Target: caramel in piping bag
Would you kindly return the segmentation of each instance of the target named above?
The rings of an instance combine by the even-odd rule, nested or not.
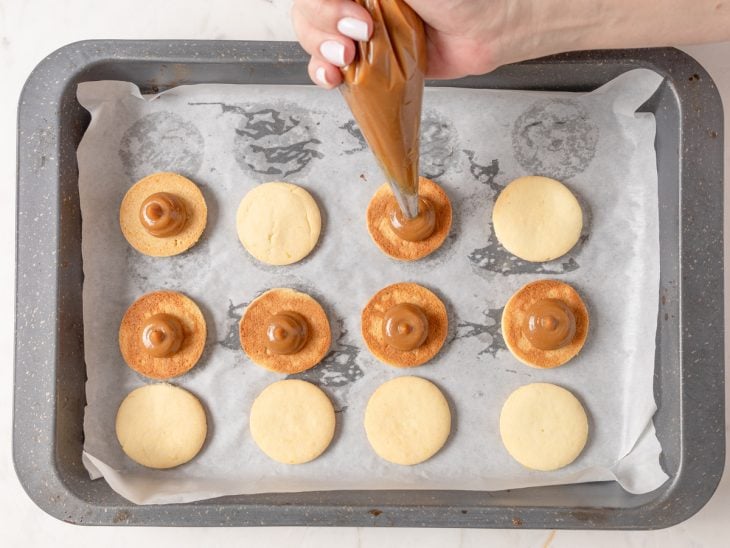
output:
[[[355,60],[343,69],[343,84],[340,88],[364,136],[380,165],[406,218],[415,218],[418,213],[418,178],[420,121],[427,57],[424,25],[419,16],[403,0],[354,0],[371,12],[374,24],[371,39],[367,42],[357,42]]]

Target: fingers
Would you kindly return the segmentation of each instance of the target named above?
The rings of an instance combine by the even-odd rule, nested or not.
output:
[[[295,0],[293,6],[293,15],[301,17],[305,21],[307,26],[329,34],[341,34],[355,40],[364,41],[368,39],[372,32],[372,19],[368,11],[363,7],[351,0]]]
[[[355,43],[350,39],[335,33],[327,33],[315,28],[305,26],[305,22],[297,21],[294,26],[301,44],[305,51],[320,60],[339,67],[349,64],[354,59],[355,53]]]
[[[295,32],[303,48],[312,56],[308,70],[310,77],[317,84],[326,88],[331,88],[341,83],[342,77],[338,67],[342,67],[352,62],[355,56],[355,40],[367,40],[372,32],[372,20],[366,9],[351,0],[295,0],[292,9],[292,18]]]
[[[314,83],[326,89],[331,89],[342,83],[342,74],[339,69],[331,64],[323,62],[313,56],[310,60],[308,68],[308,72],[311,79]]]

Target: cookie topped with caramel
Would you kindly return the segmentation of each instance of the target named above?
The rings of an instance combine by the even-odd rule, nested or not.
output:
[[[321,361],[329,350],[331,342],[330,326],[325,311],[317,301],[307,294],[286,288],[276,288],[263,293],[248,305],[239,324],[239,334],[242,348],[253,362],[267,369],[278,373],[293,374],[312,368]]]
[[[435,356],[444,344],[448,328],[448,318],[445,305],[434,293],[424,287],[414,283],[396,283],[382,289],[372,297],[363,310],[361,320],[362,335],[369,349],[374,356],[385,363],[398,367],[412,367],[424,364]]]
[[[584,345],[588,333],[589,319],[587,308],[577,291],[566,283],[556,280],[540,280],[528,284],[515,293],[505,306],[502,317],[502,332],[507,347],[517,359],[530,366],[542,368],[550,368],[562,365],[577,355]]]
[[[385,254],[395,259],[406,261],[414,261],[430,255],[443,244],[450,231],[452,220],[452,210],[450,200],[441,187],[429,179],[419,177],[419,216],[409,219],[403,214],[390,187],[387,183],[378,188],[367,208],[367,227],[373,241]]]
[[[205,319],[196,303],[181,293],[170,291],[157,291],[142,296],[129,307],[122,320],[119,330],[119,344],[122,355],[128,366],[146,377],[162,380],[182,375],[195,366],[203,352],[207,334]]]
[[[120,226],[123,234],[132,247],[146,255],[160,257],[177,255],[192,247],[199,239],[205,228],[207,221],[207,206],[202,193],[196,184],[179,174],[168,172],[160,172],[148,176],[135,183],[127,192],[120,206]]]

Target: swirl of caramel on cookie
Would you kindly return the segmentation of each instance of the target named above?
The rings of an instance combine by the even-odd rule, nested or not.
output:
[[[143,325],[141,338],[144,350],[150,355],[157,358],[170,357],[179,351],[182,345],[184,337],[183,327],[181,321],[176,317],[170,314],[162,313],[158,313],[148,318]]]
[[[434,232],[436,225],[436,215],[433,203],[429,200],[423,197],[419,197],[418,204],[419,204],[418,215],[412,219],[406,218],[398,205],[394,200],[390,212],[390,227],[394,234],[400,238],[407,241],[412,242],[422,241],[428,238]]]
[[[524,333],[532,346],[541,350],[556,350],[570,344],[573,340],[576,330],[576,322],[574,314],[567,304],[558,299],[543,299],[534,303],[527,311],[524,327]]]
[[[274,354],[289,355],[297,353],[303,349],[307,342],[309,337],[309,328],[306,319],[300,313],[293,311],[285,311],[273,315],[268,319],[266,331],[266,339],[265,344],[267,349]]]
[[[424,312],[419,306],[409,303],[402,303],[390,307],[386,312],[383,318],[383,336],[387,344],[403,351],[413,350],[423,345],[428,335],[428,320]]]
[[[148,196],[141,205],[139,215],[140,221],[145,230],[151,235],[155,237],[170,237],[179,234],[182,230],[187,220],[187,212],[184,202],[179,197],[174,194],[166,192],[159,192]]]

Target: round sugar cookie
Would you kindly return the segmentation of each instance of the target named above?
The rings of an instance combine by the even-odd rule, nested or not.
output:
[[[535,470],[546,471],[557,470],[573,462],[583,450],[588,436],[588,419],[583,406],[571,392],[561,387],[546,383],[535,383],[520,387],[511,394],[503,405],[500,417],[500,433],[504,446],[512,457],[525,467]]]
[[[438,354],[446,339],[448,331],[448,314],[445,306],[438,296],[426,288],[414,283],[403,282],[390,285],[377,292],[370,300],[362,311],[361,320],[361,333],[370,352],[381,361],[394,367],[414,367],[426,363]],[[406,303],[417,305],[424,313],[428,322],[428,334],[422,345],[412,350],[400,350],[386,343],[383,331],[384,316],[391,306]]]
[[[160,172],[148,176],[135,183],[127,192],[122,201],[119,215],[121,231],[129,243],[138,251],[148,256],[165,257],[179,254],[190,248],[198,241],[204,230],[207,222],[207,206],[202,193],[196,184],[179,174],[168,172]],[[187,219],[180,233],[166,237],[155,237],[146,230],[140,220],[140,209],[143,203],[150,195],[163,192],[175,195],[184,203]]]
[[[291,379],[275,382],[264,389],[255,400],[250,410],[250,429],[253,440],[264,453],[272,459],[285,464],[299,464],[311,461],[323,453],[332,441],[335,430],[335,413],[331,402],[323,391],[311,383],[299,380]]]
[[[381,385],[369,399],[365,414],[364,424],[368,440],[376,453],[382,458],[395,464],[412,465],[428,460],[440,450],[449,436],[451,427],[451,415],[448,403],[441,391],[432,383],[419,377],[405,376],[393,379]]]
[[[321,220],[320,211],[314,199],[304,188],[285,182],[270,182],[259,185],[248,192],[239,204],[236,221],[238,237],[246,250],[259,261],[272,265],[289,265],[306,257],[315,247],[321,231]]]
[[[524,364],[538,368],[552,368],[565,364],[577,355],[583,347],[587,338],[590,323],[587,307],[578,293],[572,286],[557,280],[545,279],[528,283],[515,293],[509,300],[502,311],[501,328],[506,346],[514,356]],[[575,333],[571,342],[565,346],[554,350],[544,350],[534,347],[530,342],[524,332],[526,318],[532,305],[544,299],[555,299],[564,302],[575,317]]]
[[[307,294],[286,288],[276,288],[267,291],[252,301],[246,308],[239,324],[239,335],[242,348],[254,363],[276,373],[293,374],[312,368],[322,360],[329,350],[331,342],[331,330],[327,316],[321,305],[313,298]],[[285,311],[296,312],[306,319],[308,331],[308,338],[303,348],[294,354],[274,354],[267,349],[266,342],[268,321],[271,316]]]
[[[434,207],[435,217],[435,226],[431,236],[421,241],[407,241],[397,236],[391,228],[390,214],[393,208],[398,207],[389,184],[385,183],[379,187],[369,203],[366,214],[368,230],[373,241],[385,254],[395,259],[406,261],[413,261],[423,258],[437,250],[442,245],[449,233],[452,222],[452,208],[449,198],[441,187],[430,179],[419,177],[419,196],[430,200]]]
[[[205,410],[197,398],[186,390],[166,383],[144,385],[129,393],[120,405],[116,417],[116,434],[124,453],[137,463],[147,467],[161,469],[170,468],[186,463],[196,456],[204,444],[207,432],[207,426]]]
[[[202,355],[207,335],[207,329],[204,316],[195,302],[181,293],[170,291],[156,291],[142,296],[130,306],[123,317],[119,330],[119,345],[124,360],[130,368],[147,377],[160,380],[164,380],[184,374],[195,366]],[[174,354],[168,357],[154,357],[147,352],[143,342],[142,333],[146,320],[158,314],[168,314],[177,318],[182,325],[183,339],[180,349]]]
[[[579,240],[583,224],[583,214],[577,199],[569,189],[560,182],[546,177],[534,176],[527,176],[516,179],[507,185],[498,196],[493,208],[492,219],[495,235],[503,247],[515,256],[530,262],[546,262],[560,257],[569,251]]]

